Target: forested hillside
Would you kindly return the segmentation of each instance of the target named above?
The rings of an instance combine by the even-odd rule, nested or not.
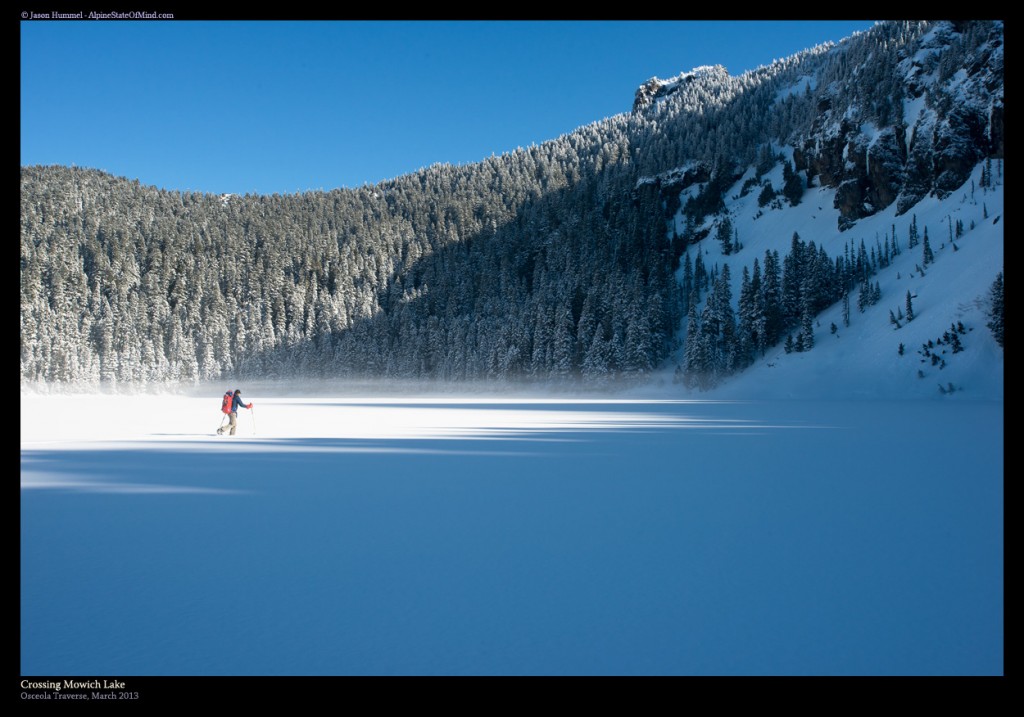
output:
[[[159,189],[90,169],[53,166],[21,168],[21,374],[23,382],[86,386],[231,378],[381,377],[558,381],[594,385],[645,376],[681,345],[692,287],[683,288],[675,275],[690,246],[722,223],[723,193],[752,166],[758,170],[749,190],[766,191],[761,177],[791,156],[776,202],[798,203],[807,186],[836,187],[837,232],[896,202],[902,214],[930,193],[940,195],[960,185],[983,158],[1003,156],[1001,23],[913,23],[885,23],[835,46],[821,46],[738,77],[712,66],[640,87],[632,111],[591,124],[551,141],[465,166],[438,165],[372,186],[280,196],[221,196]],[[794,262],[829,272],[830,284],[808,299],[794,293],[778,323],[752,340],[774,342],[864,278],[853,265],[824,255],[812,237],[793,237]]]

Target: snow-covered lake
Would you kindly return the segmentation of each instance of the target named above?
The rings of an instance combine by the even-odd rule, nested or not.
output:
[[[1002,674],[1003,668],[1003,403],[965,401],[722,402],[498,398],[264,398],[254,393],[255,413],[242,412],[236,437],[216,437],[219,397],[147,396],[23,396],[21,419],[21,674],[30,675],[670,674]]]

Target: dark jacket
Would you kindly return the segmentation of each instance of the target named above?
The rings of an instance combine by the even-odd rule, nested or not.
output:
[[[231,412],[237,413],[239,407],[243,407],[248,408],[247,404],[242,400],[240,394],[234,394]]]

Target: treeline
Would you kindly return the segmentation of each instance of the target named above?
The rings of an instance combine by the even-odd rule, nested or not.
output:
[[[833,259],[813,241],[805,242],[794,231],[789,251],[781,261],[778,250],[766,250],[762,262],[755,258],[752,271],[743,266],[737,311],[733,309],[731,272],[728,264],[706,270],[699,252],[694,263],[687,252],[683,265],[683,290],[688,297],[687,322],[684,356],[676,371],[676,380],[701,389],[710,388],[723,378],[746,368],[785,338],[786,351],[810,351],[815,343],[815,317],[826,308],[842,300],[844,324],[850,325],[850,296],[855,293],[859,312],[881,299],[879,283],[870,280],[880,269],[888,266],[901,250],[894,226],[892,232],[869,249],[862,239],[858,246],[851,241],[844,243],[843,254]]]
[[[530,378],[543,379],[585,375],[599,379],[649,370],[666,356],[679,316],[678,288],[665,257],[669,250],[656,193],[633,191],[634,175],[612,145],[598,154],[604,170],[581,172],[577,160],[562,163],[550,145],[482,163],[471,172],[442,165],[377,187],[310,195],[227,198],[156,190],[94,171],[54,167],[22,170],[22,379],[65,383],[187,381],[221,377],[361,376]]]

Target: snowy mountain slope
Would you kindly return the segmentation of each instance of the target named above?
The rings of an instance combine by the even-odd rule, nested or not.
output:
[[[754,192],[738,198],[741,181],[729,191],[726,205],[743,250],[726,257],[712,233],[697,245],[707,267],[730,265],[733,297],[739,294],[742,265],[750,268],[756,256],[762,260],[766,248],[786,253],[793,233],[824,248],[830,257],[842,256],[845,242],[863,240],[870,247],[894,228],[902,253],[874,277],[881,285],[882,301],[859,312],[851,305],[850,327],[843,326],[841,304],[835,304],[816,317],[814,348],[808,352],[787,354],[780,343],[740,374],[729,378],[704,395],[735,398],[782,397],[827,398],[947,398],[1002,399],[1004,355],[987,328],[990,286],[1003,267],[1003,186],[1000,180],[988,192],[979,189],[983,164],[978,164],[967,183],[944,199],[929,197],[917,204],[910,213],[897,217],[895,204],[841,232],[836,229],[837,210],[833,206],[835,189],[813,188],[806,191],[800,205],[760,210]],[[941,369],[920,353],[923,344],[936,340],[958,322],[964,323],[963,351],[953,355],[949,346],[940,346],[934,351],[946,361]],[[908,249],[909,224],[915,217],[920,234],[927,227],[936,261],[921,275],[922,245]],[[889,321],[889,311],[904,311],[906,291],[911,291],[915,319],[897,330]],[[963,222],[963,237],[949,242],[949,222]],[[779,166],[767,176],[777,187],[782,178]],[[658,373],[656,383],[671,381],[670,369]],[[829,332],[832,322],[839,328],[834,336]],[[682,360],[682,348],[674,357],[676,363]],[[904,345],[904,356],[897,354],[900,342]],[[944,394],[951,382],[956,391]]]
[[[940,22],[880,24],[865,37],[849,40],[765,78],[763,86],[745,84],[742,78],[719,79],[733,88],[728,110],[718,119],[735,132],[717,132],[715,141],[724,149],[714,164],[689,162],[650,178],[672,216],[667,231],[677,256],[687,253],[677,273],[685,307],[697,301],[677,335],[686,337],[654,382],[696,385],[713,395],[835,397],[1002,396],[1002,351],[986,328],[990,286],[1002,268],[1003,44],[1001,23]],[[764,89],[771,89],[772,138],[758,149],[756,157],[732,150],[734,136],[748,131],[739,105],[765,106]],[[762,291],[743,308],[741,272],[749,269],[755,287],[768,266],[765,250],[776,252],[782,293],[769,300]],[[683,100],[670,92],[672,81],[651,81],[641,88],[661,92],[646,111],[666,118]],[[921,237],[927,227],[936,264],[928,266],[921,245],[909,246],[912,223]],[[738,254],[718,245],[726,227],[743,248]],[[729,309],[725,309],[722,270],[729,265]],[[855,306],[845,321],[841,305],[844,288]],[[996,187],[986,186],[982,166],[995,167]],[[908,291],[917,319],[908,323],[903,316]],[[694,273],[706,277],[691,295],[690,259]],[[813,329],[813,350],[804,351],[803,336]],[[862,286],[868,295],[867,306],[858,306]],[[889,256],[893,236],[901,253]],[[819,254],[813,262],[803,252],[809,248]],[[870,290],[882,295],[874,305]]]

